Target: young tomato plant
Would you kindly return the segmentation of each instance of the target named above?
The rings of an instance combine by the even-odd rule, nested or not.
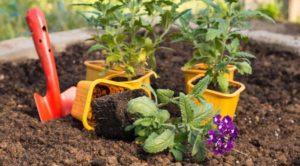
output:
[[[201,96],[209,83],[209,78],[207,77],[198,82],[191,94],[186,95],[181,92],[178,97],[174,97],[174,91],[166,89],[158,89],[154,94],[155,101],[154,101],[147,97],[141,97],[131,100],[128,104],[128,112],[136,117],[133,124],[126,127],[126,130],[134,130],[137,137],[136,139],[138,143],[142,144],[144,150],[149,153],[156,153],[168,150],[172,153],[176,160],[181,161],[185,153],[189,153],[193,156],[195,156],[200,160],[206,159],[205,158],[206,139],[213,148],[213,151],[223,153],[227,152],[233,148],[233,142],[236,137],[237,132],[235,126],[233,128],[231,123],[226,126],[228,119],[222,125],[219,118],[218,125],[223,126],[222,132],[211,130],[213,116],[212,107],[209,103],[205,102]],[[182,116],[171,118],[169,112],[162,107],[170,103],[174,103],[180,110]],[[234,129],[235,136],[228,135],[228,131]],[[215,143],[217,139],[222,139],[222,142]],[[195,100],[202,103],[196,105]],[[230,141],[230,147],[226,148]],[[208,140],[205,136],[209,136]]]
[[[250,63],[249,58],[255,58],[253,55],[247,52],[241,51],[240,44],[241,40],[245,41],[246,37],[241,34],[240,31],[249,27],[251,27],[247,21],[248,18],[259,16],[272,21],[272,19],[258,11],[244,10],[241,8],[240,4],[234,1],[224,1],[222,2],[210,0],[202,0],[207,6],[194,15],[188,13],[181,17],[179,24],[181,31],[175,38],[174,41],[183,40],[192,42],[195,50],[194,49],[193,57],[185,66],[185,68],[189,68],[198,63],[203,63],[207,65],[206,74],[212,78],[212,86],[223,93],[229,93],[229,85],[228,78],[226,78],[224,74],[229,72],[227,68],[228,65],[234,65],[240,74],[252,74],[252,69]]]
[[[155,52],[159,48],[159,44],[164,40],[164,38],[169,31],[174,21],[181,16],[185,12],[175,12],[179,4],[171,2],[173,0],[119,0],[111,1],[99,0],[92,4],[80,4],[92,7],[96,9],[85,14],[85,15],[89,23],[97,29],[103,29],[102,34],[98,33],[92,37],[92,40],[96,41],[96,44],[92,46],[89,50],[90,51],[102,50],[102,54],[106,56],[106,65],[107,69],[120,69],[125,70],[129,77],[132,77],[144,74],[148,68],[155,69],[156,65]],[[157,27],[161,27],[163,32],[159,31]]]

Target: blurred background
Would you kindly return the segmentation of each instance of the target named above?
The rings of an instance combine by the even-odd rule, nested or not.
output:
[[[45,12],[47,21],[50,32],[62,31],[72,29],[83,27],[87,26],[85,21],[81,15],[77,12],[82,8],[70,5],[74,3],[87,2],[92,2],[95,0],[0,0],[0,41],[21,36],[28,36],[29,34],[24,17],[27,10],[32,7],[37,6],[41,8]],[[300,0],[240,0],[243,2],[245,9],[257,9],[267,14],[276,20],[280,22],[292,22],[296,24],[300,24]],[[191,7],[195,5],[191,5]]]

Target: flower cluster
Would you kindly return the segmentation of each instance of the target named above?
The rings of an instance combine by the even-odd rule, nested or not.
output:
[[[208,144],[212,146],[212,150],[214,154],[223,154],[230,151],[233,147],[234,145],[234,141],[236,140],[238,133],[238,132],[237,128],[233,122],[231,117],[227,116],[226,115],[223,119],[221,115],[216,115],[213,119],[214,124],[218,127],[217,128],[216,130],[209,130],[208,133],[209,138],[208,139]]]

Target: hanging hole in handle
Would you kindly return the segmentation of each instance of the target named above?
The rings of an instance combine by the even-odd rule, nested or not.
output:
[[[51,49],[47,49],[49,50],[47,51],[51,53]]]
[[[46,32],[47,30],[46,26],[44,26],[43,25],[42,30]]]
[[[39,39],[39,43],[42,43],[42,41],[43,40]]]

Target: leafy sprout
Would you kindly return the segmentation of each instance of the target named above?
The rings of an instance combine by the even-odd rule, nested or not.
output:
[[[117,0],[113,1],[97,0],[96,2],[89,4],[76,4],[78,5],[91,6],[94,10],[86,12],[84,15],[88,22],[97,29],[102,29],[104,34],[97,33],[91,38],[97,43],[89,49],[89,52],[100,50],[102,50],[102,54],[106,56],[106,65],[107,69],[124,69],[130,78],[145,73],[147,69],[156,69],[155,51],[159,48],[159,44],[163,41],[175,20],[176,20],[187,11],[177,12],[177,8],[180,3],[175,3],[171,0]],[[162,32],[156,28],[161,26]]]
[[[271,21],[273,21],[270,17],[258,11],[247,10],[243,10],[238,2],[234,1],[226,1],[200,0],[206,4],[206,7],[199,11],[197,14],[187,13],[181,17],[178,25],[181,31],[175,37],[174,42],[179,41],[188,41],[192,42],[194,49],[193,58],[183,67],[188,68],[194,67],[193,66],[198,63],[203,63],[207,65],[207,69],[206,75],[210,76],[212,86],[224,93],[229,93],[229,87],[228,78],[226,78],[224,74],[229,72],[227,68],[228,65],[234,65],[240,74],[251,74],[252,70],[249,59],[256,57],[248,52],[241,51],[240,44],[241,41],[247,41],[247,37],[238,32],[242,30],[250,27],[247,19],[254,17],[261,17]]]
[[[126,130],[134,130],[136,137],[137,135],[136,141],[143,146],[144,150],[149,153],[157,153],[166,150],[172,153],[176,160],[181,161],[185,153],[189,153],[193,156],[196,156],[199,160],[203,160],[205,157],[206,136],[212,125],[212,118],[214,115],[210,104],[203,100],[201,94],[207,86],[209,82],[204,79],[196,85],[192,94],[185,94],[181,93],[175,97],[174,91],[167,89],[159,89],[155,92],[155,96],[157,96],[154,101],[145,96],[133,99],[128,104],[128,112],[134,116],[135,120],[133,124],[126,127]],[[171,117],[169,111],[175,111],[173,110],[164,110],[165,106],[170,103],[175,104],[180,109],[181,115],[180,117]]]

